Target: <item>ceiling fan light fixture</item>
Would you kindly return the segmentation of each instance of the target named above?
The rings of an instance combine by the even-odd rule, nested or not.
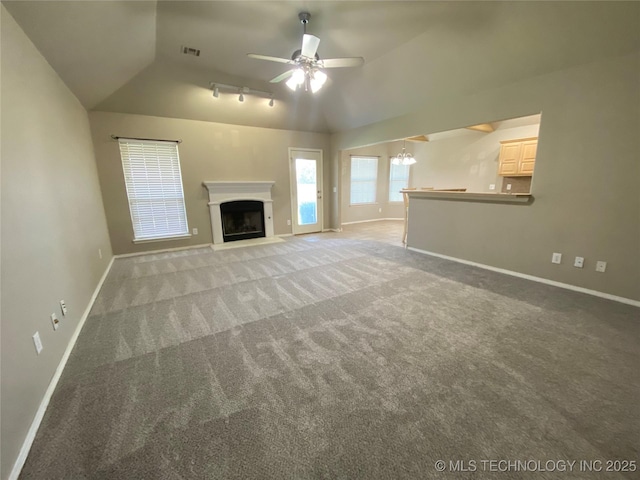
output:
[[[298,84],[296,81],[295,82],[292,76],[286,83],[286,86],[293,91],[297,90]]]
[[[269,83],[278,83],[288,78],[286,84],[289,89],[296,91],[299,87],[303,87],[305,91],[317,92],[323,86],[327,79],[326,74],[318,68],[331,68],[358,67],[364,64],[364,59],[360,57],[337,58],[321,59],[317,51],[321,40],[314,35],[307,34],[306,28],[311,16],[309,12],[300,12],[298,17],[303,25],[302,47],[294,52],[291,58],[284,58],[251,53],[247,54],[251,58],[294,65],[294,69],[285,72],[272,79]]]
[[[323,86],[327,79],[327,75],[323,71],[319,70],[315,70],[312,75],[310,81],[310,85],[312,93],[316,93]]]
[[[290,78],[286,83],[289,88],[294,91],[301,85],[305,83],[305,79],[306,77],[305,72],[302,68],[298,68],[293,71],[293,73]]]

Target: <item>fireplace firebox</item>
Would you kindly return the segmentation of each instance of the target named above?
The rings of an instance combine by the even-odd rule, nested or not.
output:
[[[232,201],[219,204],[222,218],[223,241],[228,242],[255,238],[266,237],[265,230],[264,205],[262,201],[243,200],[241,201]]]

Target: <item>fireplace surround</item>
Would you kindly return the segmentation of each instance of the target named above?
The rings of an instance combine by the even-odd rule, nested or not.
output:
[[[246,236],[241,239],[263,237],[270,238],[274,237],[273,218],[273,209],[271,191],[274,181],[205,181],[204,185],[208,188],[209,198],[208,204],[210,211],[212,234],[214,245],[225,243],[237,238],[230,238],[234,235],[228,235],[226,240],[223,226],[223,210],[228,209],[222,205],[238,202],[234,208],[246,208],[249,204],[245,202],[261,202],[264,222],[263,233],[255,236]],[[248,217],[248,223],[239,227],[249,231],[254,222]],[[237,214],[235,219],[241,219]],[[244,216],[241,221],[244,222]],[[236,227],[235,221],[233,227]]]

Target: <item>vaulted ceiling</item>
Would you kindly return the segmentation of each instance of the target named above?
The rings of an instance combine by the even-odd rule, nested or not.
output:
[[[330,132],[353,128],[428,107],[432,100],[488,89],[574,65],[640,50],[640,4],[636,2],[542,2],[298,1],[156,1],[4,1],[6,7],[56,71],[87,109],[172,117],[276,128]],[[301,45],[302,27],[296,15],[305,10],[313,15],[307,31],[321,38],[318,54],[322,57],[364,56],[366,64],[358,68],[328,70],[329,82],[319,93],[291,92],[284,85],[268,83],[288,66],[247,58],[246,53],[257,53],[288,58]],[[273,92],[277,103],[271,109],[265,100],[249,96],[242,104],[231,93],[214,100],[209,85],[211,81]],[[181,45],[201,49],[200,57],[182,55]]]

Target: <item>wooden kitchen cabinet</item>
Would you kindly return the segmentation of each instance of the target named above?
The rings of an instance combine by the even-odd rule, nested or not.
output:
[[[500,142],[501,146],[499,160],[499,175],[504,176],[532,176],[534,170],[538,138],[533,136],[532,138],[518,139],[504,141]]]

